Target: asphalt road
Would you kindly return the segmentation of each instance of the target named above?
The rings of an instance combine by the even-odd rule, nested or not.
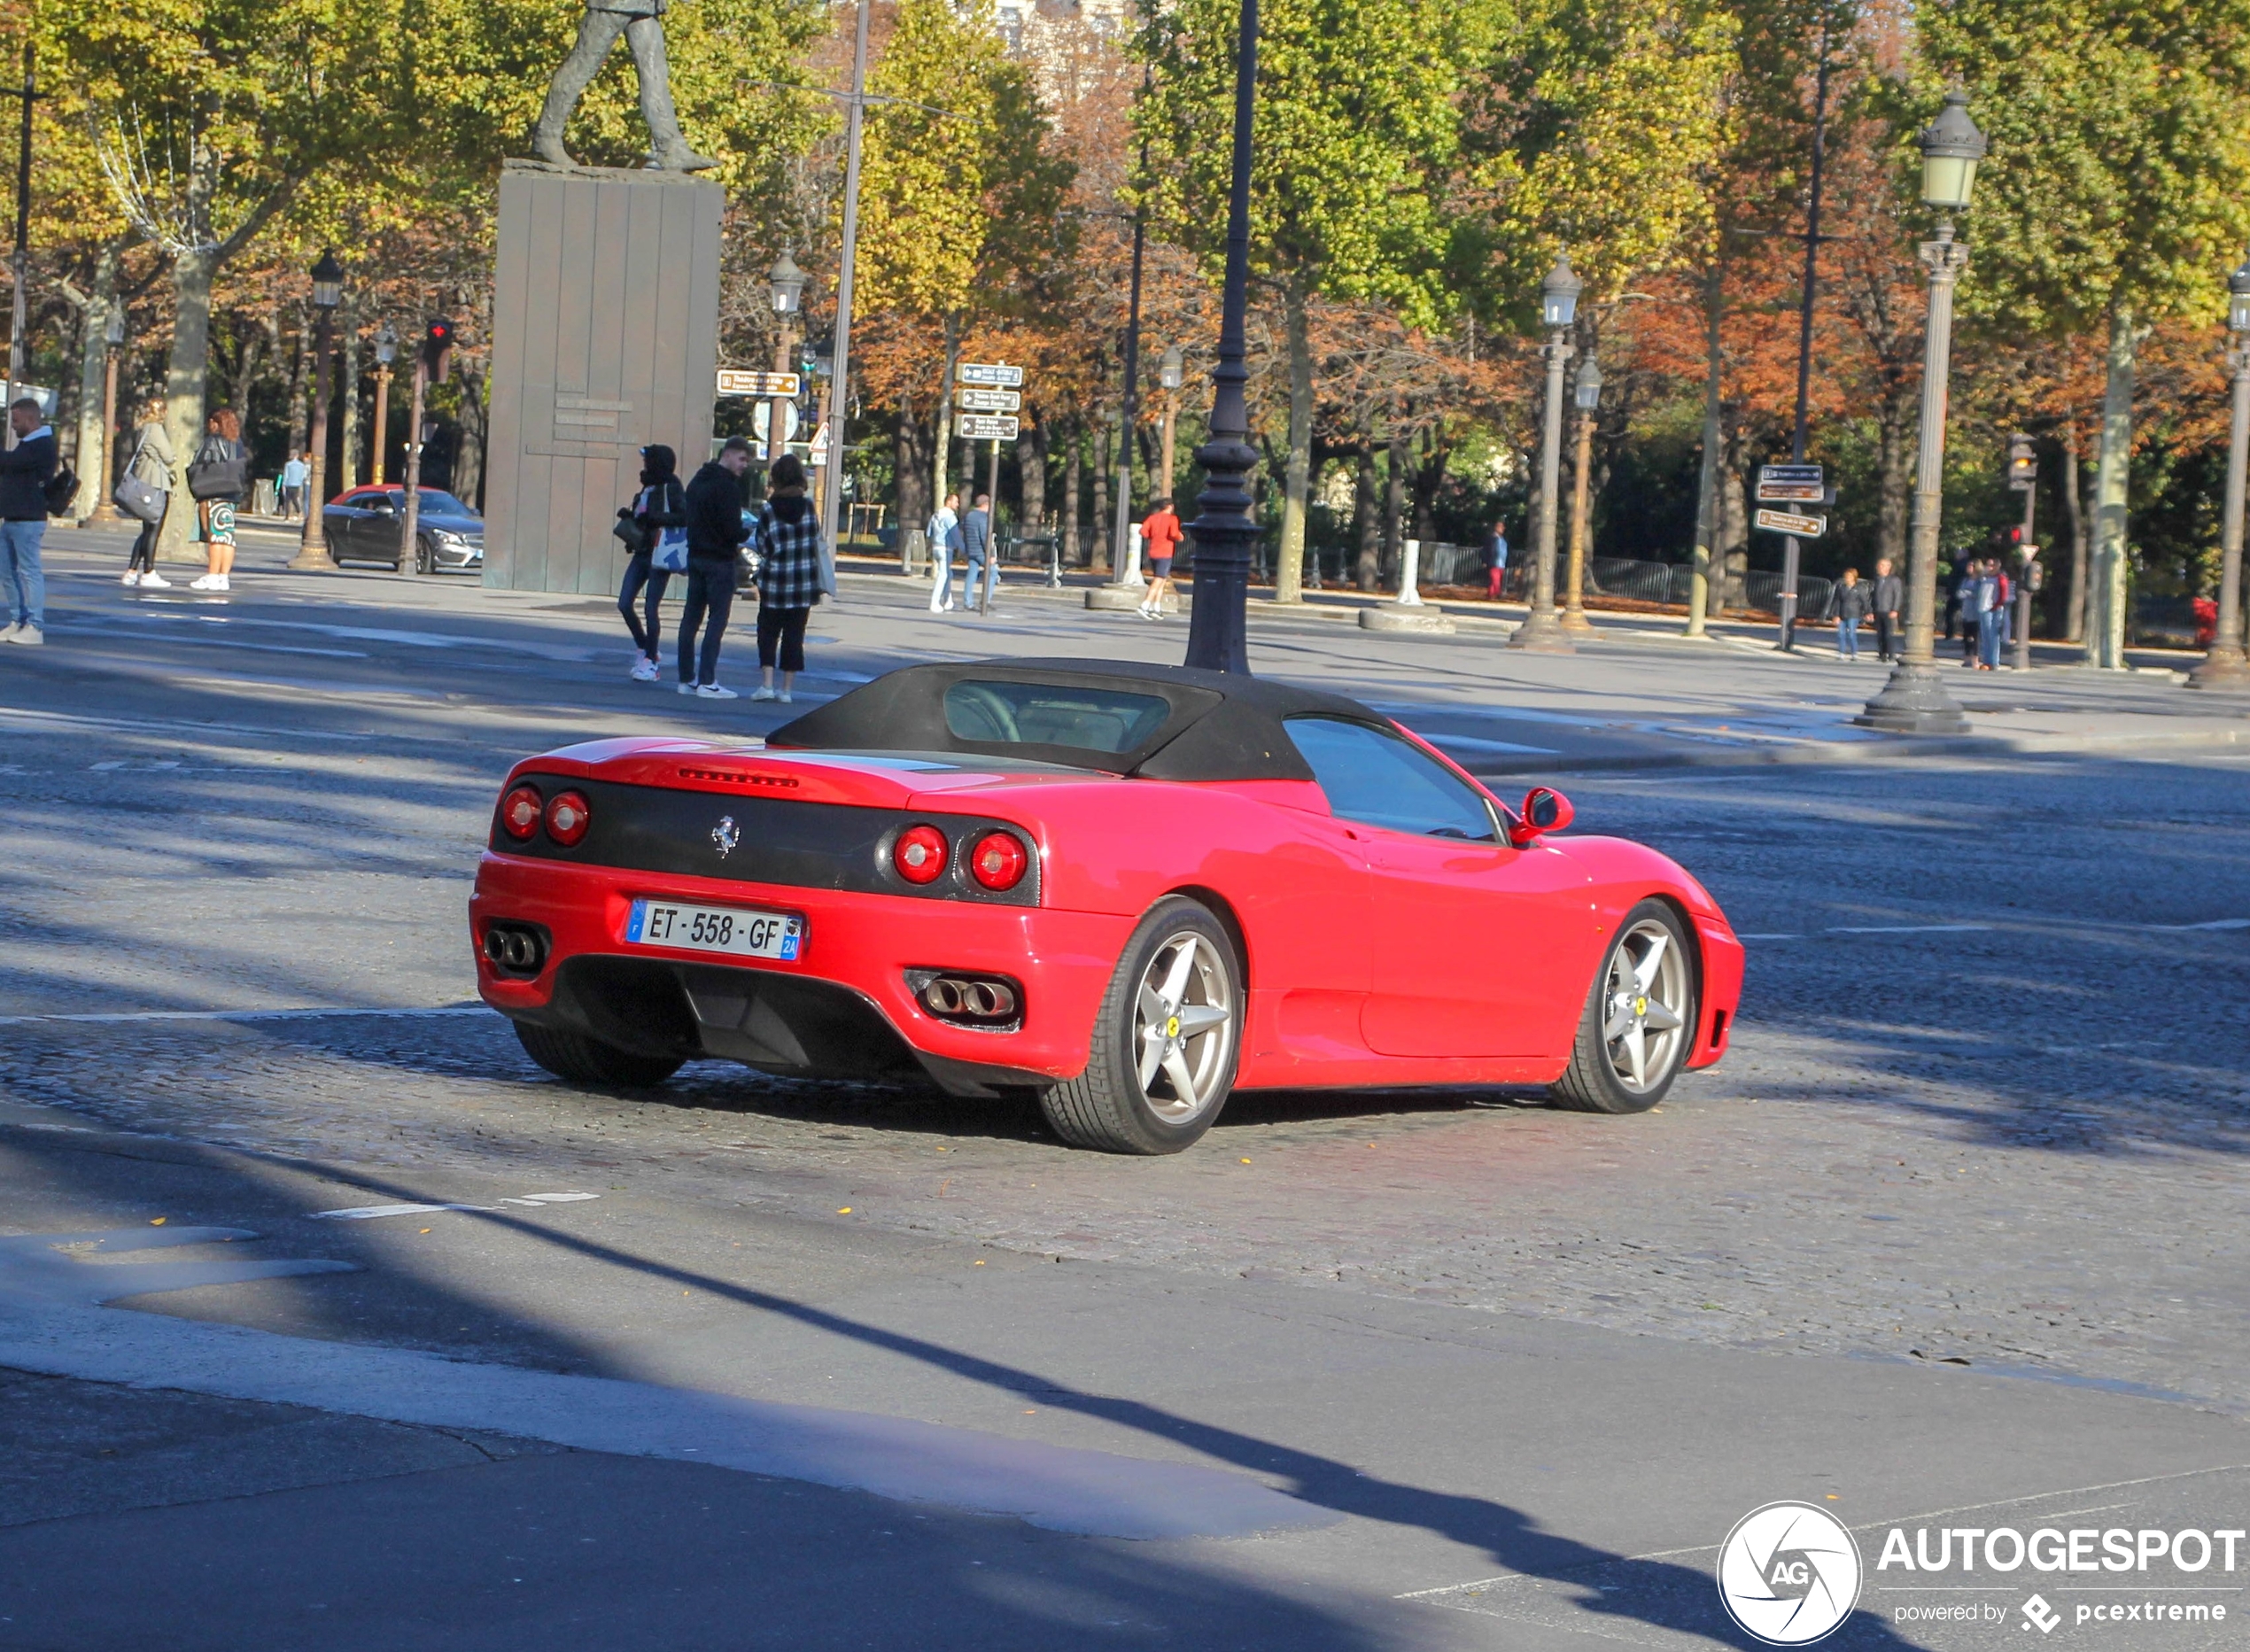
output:
[[[1253,663],[1376,700],[1489,772],[1563,785],[1584,829],[1642,837],[1701,876],[1750,940],[1750,979],[1731,1058],[1638,1119],[1586,1118],[1514,1092],[1244,1096],[1194,1153],[1137,1162],[1065,1151],[1024,1111],[900,1089],[791,1083],[706,1063],[646,1097],[586,1097],[547,1081],[474,999],[462,904],[498,777],[518,754],[599,731],[770,728],[785,709],[690,702],[625,680],[629,652],[599,602],[485,595],[463,582],[246,575],[227,601],[118,591],[102,542],[59,536],[49,648],[0,651],[0,1229],[198,1242],[120,1255],[116,1240],[0,1251],[0,1647],[791,1646],[1525,1648],[1749,1642],[1719,1615],[1710,1570],[1727,1529],[1759,1503],[1805,1498],[1868,1532],[1935,1511],[1982,1525],[2250,1526],[2243,1206],[2250,1014],[2250,752],[2216,743],[1898,756],[1836,729],[1874,670],[1635,638],[1555,662],[1500,655],[1492,635],[1392,640],[1321,619],[1259,621]],[[817,617],[804,702],[911,658],[1046,653],[1175,658],[1184,631],[1024,596],[989,623],[928,617],[911,593],[870,582]],[[1986,1578],[1998,1624],[1902,1623],[1913,1580],[1874,1572],[1842,1644],[2024,1645],[2017,1605],[2037,1583],[2081,1641],[2185,1648],[2239,1645],[2238,1621],[2106,1626],[2071,1619],[2112,1578]],[[2053,671],[2006,684],[2016,701],[2170,715],[2169,683]],[[252,1258],[349,1267],[223,1281]],[[2241,1571],[2161,1580],[2238,1602]]]

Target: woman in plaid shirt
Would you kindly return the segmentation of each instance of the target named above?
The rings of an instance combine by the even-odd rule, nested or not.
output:
[[[756,633],[762,681],[752,700],[792,702],[793,677],[804,670],[803,640],[811,609],[822,590],[819,517],[807,496],[803,463],[794,454],[784,454],[774,462],[770,477],[772,493],[759,515],[756,535],[761,556],[756,578],[759,598]],[[773,684],[777,663],[781,676],[779,691]]]

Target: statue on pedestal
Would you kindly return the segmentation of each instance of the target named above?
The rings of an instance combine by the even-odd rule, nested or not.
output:
[[[574,164],[562,143],[565,124],[622,32],[628,42],[638,74],[640,109],[654,144],[647,164],[653,169],[691,172],[713,168],[720,163],[691,151],[680,130],[671,91],[662,18],[669,0],[588,0],[575,44],[555,74],[533,138],[534,155],[540,160],[563,166]]]

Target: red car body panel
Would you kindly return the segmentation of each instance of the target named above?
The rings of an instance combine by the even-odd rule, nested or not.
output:
[[[1237,1089],[1551,1082],[1566,1065],[1594,971],[1619,920],[1641,900],[1664,898],[1684,916],[1696,945],[1698,1023],[1687,1066],[1707,1066],[1723,1054],[1742,988],[1743,953],[1716,903],[1664,856],[1625,840],[1554,835],[1517,845],[1409,835],[1336,818],[1312,780],[1173,781],[943,757],[927,767],[863,755],[757,749],[696,741],[623,739],[578,745],[519,763],[502,794],[527,775],[551,786],[573,779],[708,795],[714,818],[732,801],[756,797],[901,812],[939,824],[968,817],[1017,826],[1036,853],[1036,904],[1001,904],[583,863],[553,850],[514,853],[497,830],[478,870],[470,918],[482,997],[501,1012],[529,1020],[558,1015],[557,973],[577,958],[653,959],[831,983],[871,1007],[939,1082],[958,1090],[1075,1077],[1086,1067],[1092,1028],[1121,952],[1141,916],[1167,895],[1188,894],[1213,907],[1240,943],[1248,989]],[[803,915],[806,937],[799,958],[781,964],[627,942],[626,915],[641,896]],[[1021,1024],[1004,1032],[950,1024],[923,1011],[906,973],[918,968],[1002,975],[1023,983]],[[486,928],[496,920],[541,927],[552,939],[537,974],[514,979],[485,956]]]

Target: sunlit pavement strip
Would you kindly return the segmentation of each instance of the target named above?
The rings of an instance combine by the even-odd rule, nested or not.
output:
[[[1835,926],[1808,933],[1798,932],[1736,933],[1740,941],[1784,941],[1811,938],[1811,935],[1870,935],[1991,933],[2000,927],[1997,925],[1974,923],[1897,926]],[[2250,929],[2250,918],[2229,918],[2186,924],[2114,925],[2111,924],[2073,925],[2121,933],[2181,933],[2231,931]]]
[[[428,1007],[306,1007],[260,1010],[155,1011],[34,1014],[0,1017],[0,1025],[26,1025],[45,1023],[116,1023],[184,1021],[260,1022],[339,1017],[375,1017],[415,1018],[487,1016],[495,1012],[479,1004]]]
[[[324,1260],[87,1264],[82,1255],[257,1239],[256,1233],[229,1228],[151,1229],[0,1237],[0,1366],[47,1375],[292,1405],[421,1426],[491,1431],[589,1451],[694,1462],[1020,1519],[1059,1532],[1136,1539],[1226,1537],[1337,1524],[1341,1517],[1229,1470],[1010,1439],[918,1421],[455,1360],[434,1353],[291,1338],[241,1327],[106,1308],[104,1304],[157,1292],[295,1275],[357,1270],[352,1263]]]
[[[551,1205],[594,1200],[601,1196],[586,1192],[568,1191],[503,1198],[494,1206],[461,1203],[431,1204],[398,1204],[336,1209],[306,1214],[309,1220],[371,1220],[404,1215],[448,1212],[498,1212],[502,1206],[511,1205],[540,1207]]]

